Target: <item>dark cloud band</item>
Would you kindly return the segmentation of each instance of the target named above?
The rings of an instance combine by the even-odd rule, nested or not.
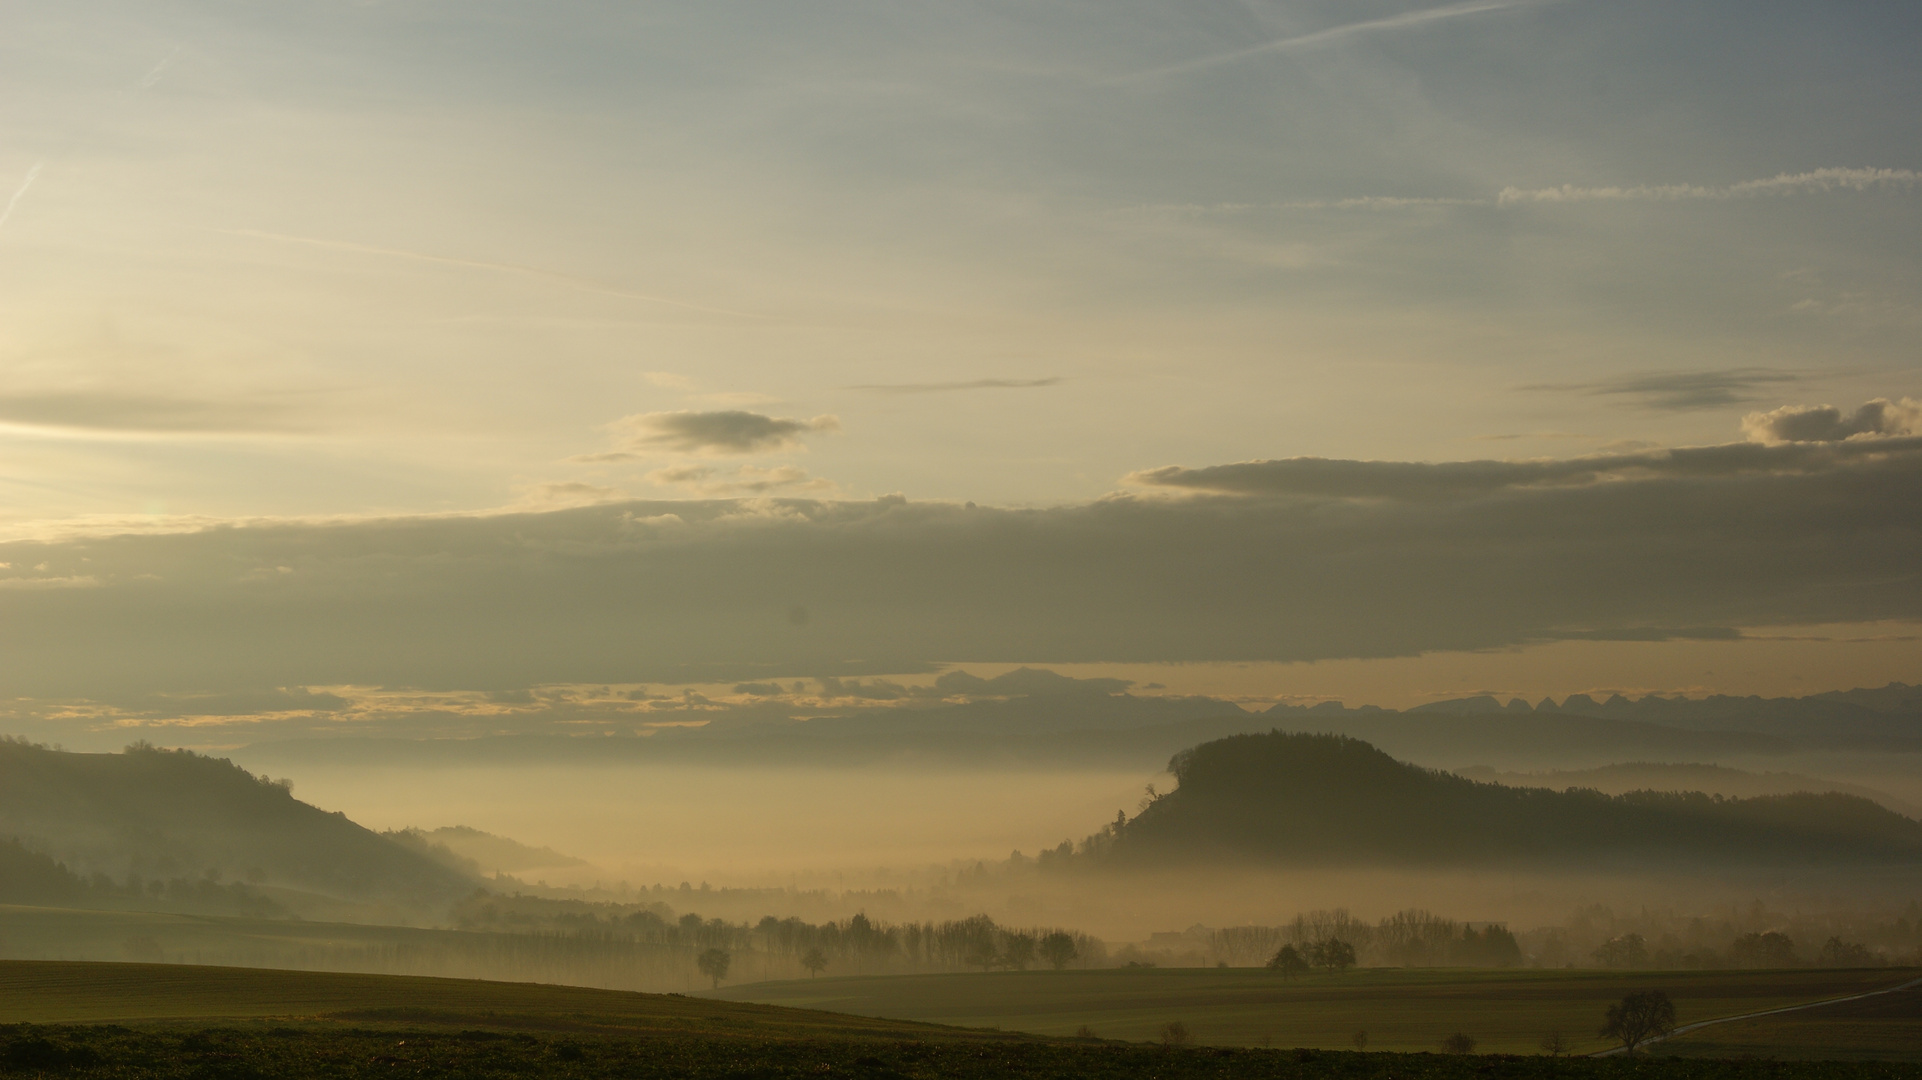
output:
[[[1629,637],[1653,627],[1730,627],[1922,617],[1922,438],[1686,449],[1583,463],[1262,463],[1160,474],[1197,492],[1187,499],[1121,497],[1056,509],[1002,510],[900,500],[622,503],[523,515],[217,528],[189,534],[5,545],[8,581],[89,575],[91,588],[0,588],[0,693],[34,696],[338,684],[486,688],[569,682],[732,681],[830,671],[923,671],[930,662],[1302,660],[1477,648],[1564,637]]]

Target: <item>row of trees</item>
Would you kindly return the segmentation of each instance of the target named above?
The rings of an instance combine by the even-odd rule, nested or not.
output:
[[[1701,949],[1686,955],[1683,964],[1677,964],[1672,957],[1652,955],[1643,934],[1631,932],[1610,938],[1592,952],[1591,957],[1602,966],[1627,969],[1677,966],[1708,967],[1783,968],[1803,965],[1803,961],[1796,951],[1795,943],[1787,934],[1777,931],[1740,933],[1720,955]],[[1814,964],[1823,967],[1864,967],[1878,965],[1878,959],[1866,945],[1832,936],[1819,948]]]
[[[1519,965],[1523,959],[1518,941],[1504,925],[1495,923],[1476,925],[1439,917],[1420,909],[1406,909],[1372,924],[1355,918],[1344,908],[1300,913],[1291,923],[1272,927],[1252,926],[1210,931],[1205,942],[1207,956],[1214,961],[1247,966],[1272,959],[1284,945],[1304,950],[1316,943],[1338,940],[1353,948],[1359,961],[1374,966],[1428,967],[1433,966],[1501,967]]]
[[[1357,958],[1356,949],[1349,943],[1333,937],[1308,944],[1300,948],[1293,945],[1283,945],[1265,966],[1269,969],[1291,976],[1301,974],[1313,969],[1319,969],[1331,974],[1336,974],[1355,965]]]
[[[100,872],[82,876],[48,855],[25,846],[17,838],[0,839],[0,903],[130,910],[150,910],[202,915],[223,915],[262,918],[285,917],[283,906],[242,882],[222,883],[217,871],[209,871],[199,877],[143,878],[134,874],[119,882]]]
[[[732,958],[759,957],[757,977],[779,977],[785,971],[868,973],[890,971],[1022,970],[1040,966],[1059,968],[1100,964],[1107,958],[1104,943],[1085,934],[1062,928],[1021,928],[1001,926],[985,915],[946,921],[884,923],[858,913],[847,919],[813,923],[794,917],[765,916],[756,923],[735,923],[688,913],[677,917],[663,903],[628,911],[600,911],[582,905],[562,906],[547,901],[481,896],[464,905],[458,916],[464,928],[559,934],[577,939],[666,947],[698,957],[725,954]]]

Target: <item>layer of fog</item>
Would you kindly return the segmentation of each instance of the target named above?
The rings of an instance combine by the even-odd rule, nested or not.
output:
[[[586,859],[590,866],[528,872],[554,885],[710,883],[714,886],[863,888],[910,885],[959,860],[1006,860],[1012,852],[1087,836],[1124,809],[1131,814],[1157,771],[1000,772],[635,765],[583,766],[555,765],[395,768],[316,764],[275,770],[295,781],[295,796],[377,830],[464,825]]]
[[[1091,834],[1121,812],[1136,813],[1148,783],[1165,790],[1171,778],[1151,771],[930,770],[550,764],[424,768],[310,764],[290,770],[297,796],[377,829],[464,825],[579,857],[588,865],[521,870],[520,881],[582,890],[594,900],[665,901],[676,910],[749,923],[766,915],[841,920],[859,911],[882,921],[949,919],[984,913],[1009,926],[1068,926],[1118,943],[1191,926],[1275,925],[1304,910],[1340,907],[1370,920],[1415,907],[1459,919],[1506,922],[1518,928],[1556,924],[1590,904],[1695,912],[1757,902],[1788,911],[1872,910],[1904,904],[1922,889],[1922,872],[1662,868],[1639,873],[1508,870],[1183,871],[1120,878],[1034,868],[1038,851]],[[1731,764],[1867,783],[1912,800],[1921,796],[1905,755],[1782,755]]]

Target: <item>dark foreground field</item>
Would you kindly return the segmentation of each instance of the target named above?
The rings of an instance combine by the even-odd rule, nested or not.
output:
[[[1156,1040],[1164,1024],[1181,1021],[1198,1044],[1350,1049],[1355,1032],[1367,1031],[1371,1050],[1432,1051],[1456,1031],[1472,1036],[1484,1052],[1536,1054],[1544,1037],[1559,1033],[1575,1052],[1600,1052],[1612,1044],[1596,1035],[1608,1007],[1630,992],[1657,988],[1672,998],[1682,1024],[1837,998],[1898,985],[1919,973],[1892,969],[1664,972],[1534,969],[1463,970],[1381,968],[1290,978],[1258,969],[1191,968],[1013,972],[806,979],[743,985],[700,996],[972,1027],[996,1027],[1061,1037],[1085,1027],[1104,1037],[1130,1041]]]
[[[1013,1080],[1246,1078],[1257,1080],[1775,1080],[1912,1080],[1915,1066],[1881,1062],[1791,1063],[1674,1058],[1600,1059],[1207,1048],[1171,1049],[1139,1045],[1072,1045],[1034,1040],[1003,1041],[810,1037],[769,1039],[668,1035],[639,1038],[594,1034],[424,1027],[308,1024],[254,1025],[199,1029],[138,1029],[93,1026],[0,1028],[0,1074],[96,1078],[219,1080],[439,1077],[451,1078],[596,1077],[690,1080],[730,1078],[807,1078]]]
[[[1787,1060],[1877,1060],[1922,1063],[1922,986],[1895,993],[1702,1028],[1660,1044],[1655,1053],[1695,1057],[1765,1057]]]
[[[1735,1080],[1878,1080],[1916,1076],[1914,1065],[1875,1061],[1785,1063],[1676,1057],[1606,1059],[1150,1045],[1023,1035],[752,1004],[526,984],[157,965],[0,961],[0,1016],[34,1022],[0,1025],[0,1074],[49,1077],[244,1080],[271,1078],[545,1077],[694,1078],[748,1077],[961,1078],[1288,1078],[1292,1080],[1534,1080]]]

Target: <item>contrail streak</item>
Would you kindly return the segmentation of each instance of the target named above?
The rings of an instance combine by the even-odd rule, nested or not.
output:
[[[0,227],[3,227],[10,218],[17,205],[39,174],[43,163],[36,163],[30,168],[23,181],[8,201],[4,210],[0,212]]]
[[[179,54],[181,50],[177,47],[154,66],[139,82],[142,92],[152,88],[159,80],[165,71]]]
[[[1310,33],[1276,40],[1128,75],[1113,81],[1128,82],[1156,78],[1229,64],[1251,57],[1322,44],[1357,34],[1415,26],[1461,17],[1536,5],[1553,0],[1467,0],[1460,3],[1371,20],[1341,25]]]
[[[526,275],[558,282],[587,291],[712,314],[759,320],[762,316],[730,309],[702,305],[652,294],[636,292],[590,278],[562,273],[531,266],[483,261],[353,243],[251,230],[221,230],[226,233],[256,239],[477,269]]]

